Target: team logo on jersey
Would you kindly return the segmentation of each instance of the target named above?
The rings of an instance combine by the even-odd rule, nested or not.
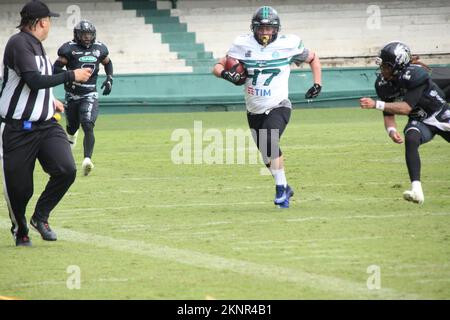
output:
[[[272,57],[276,59],[277,58],[281,55],[280,54],[278,51],[274,51],[272,54]]]
[[[245,57],[248,57],[246,58],[251,57],[252,53],[252,52],[253,51],[249,50],[245,52]]]
[[[93,50],[92,54],[96,57],[98,58],[100,55],[100,51],[98,50]]]
[[[80,57],[78,60],[81,62],[97,62],[97,58],[92,56],[82,56],[84,57]]]
[[[440,102],[444,104],[445,103],[447,102],[439,95],[439,93],[435,90],[431,90],[430,92],[430,96],[433,97],[434,97]]]
[[[404,73],[403,77],[405,80],[410,80],[412,75],[411,76],[410,70],[407,70],[405,74]]]

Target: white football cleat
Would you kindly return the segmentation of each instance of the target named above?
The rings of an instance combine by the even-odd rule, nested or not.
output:
[[[91,172],[94,167],[94,165],[91,160],[90,158],[85,158],[82,163],[82,167],[83,171],[85,177],[86,176]]]
[[[72,151],[75,147],[77,142],[78,130],[77,130],[74,135],[67,134],[69,142],[71,146]]]
[[[421,205],[424,203],[424,195],[422,191],[423,190],[406,190],[408,191],[404,191],[403,196],[404,199],[418,204]]]

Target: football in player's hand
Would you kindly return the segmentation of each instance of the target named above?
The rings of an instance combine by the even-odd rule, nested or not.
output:
[[[240,63],[239,60],[235,59],[231,57],[227,57],[225,63],[224,70],[229,72],[232,73],[236,73],[240,74],[240,79],[239,83],[235,83],[239,85],[244,83],[247,76],[247,71],[244,66],[244,64]]]
[[[226,71],[238,72],[236,73],[244,74],[245,72],[245,68],[243,64],[239,62],[240,61],[231,57],[227,57],[224,68],[225,68]]]

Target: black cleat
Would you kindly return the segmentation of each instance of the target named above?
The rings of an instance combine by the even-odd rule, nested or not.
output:
[[[21,237],[16,237],[15,242],[16,240],[16,246],[22,246],[27,247],[32,246],[32,243],[29,237],[27,236],[19,236]]]
[[[32,217],[30,221],[31,226],[37,231],[39,232],[42,237],[43,240],[50,241],[56,241],[57,239],[56,232],[52,231],[48,223],[48,222],[39,221]]]

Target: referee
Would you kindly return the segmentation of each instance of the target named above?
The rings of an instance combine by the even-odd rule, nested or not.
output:
[[[67,137],[63,129],[53,117],[55,111],[63,111],[63,104],[54,98],[51,88],[63,83],[78,82],[86,82],[90,77],[91,69],[79,69],[52,76],[52,65],[42,45],[42,41],[46,40],[51,24],[51,18],[60,15],[51,12],[45,3],[39,1],[29,1],[23,8],[21,12],[20,32],[12,36],[6,44],[3,60],[3,82],[0,94],[0,161],[2,165],[5,197],[12,223],[11,231],[17,246],[31,246],[25,212],[28,203],[33,194],[33,173],[37,158],[43,169],[51,177],[38,200],[30,223],[40,234],[45,241],[56,241],[56,235],[51,229],[48,223],[49,214],[62,198],[75,179],[76,168]]]

